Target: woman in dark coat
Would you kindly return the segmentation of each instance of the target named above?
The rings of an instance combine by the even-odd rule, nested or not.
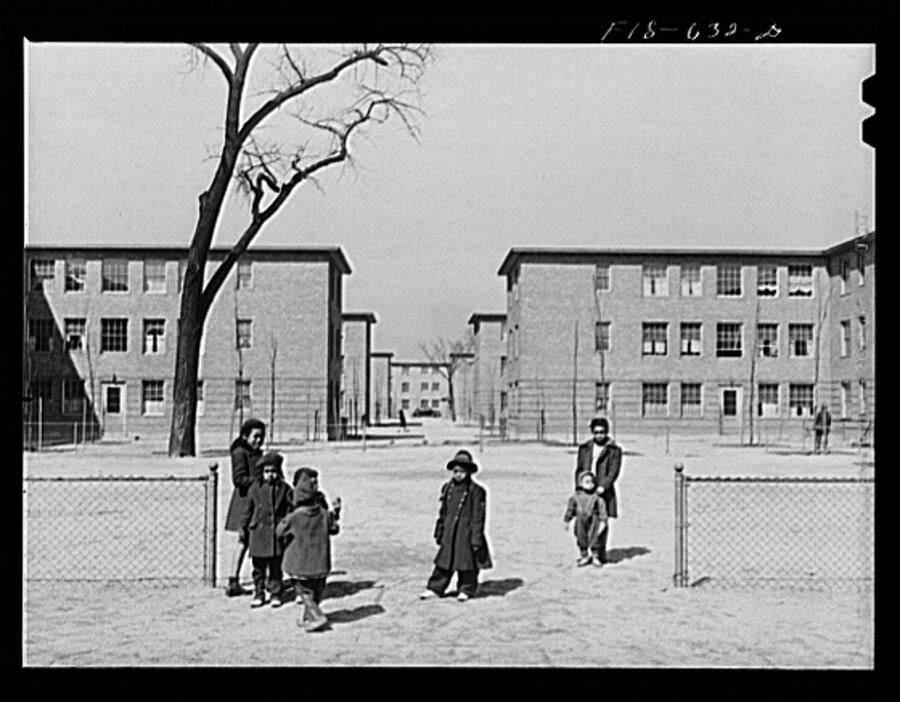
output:
[[[493,567],[485,534],[486,490],[470,478],[478,469],[469,452],[461,449],[447,465],[447,469],[453,471],[452,478],[442,487],[439,512],[434,531],[434,537],[439,549],[435,559],[435,567],[424,592],[420,596],[421,600],[443,595],[453,574],[457,573],[457,599],[465,602],[477,592],[479,570]]]
[[[236,532],[233,549],[232,564],[227,586],[225,592],[228,597],[250,593],[239,585],[239,580],[241,567],[248,548],[248,534],[240,525],[248,504],[250,486],[261,479],[261,471],[256,465],[262,453],[261,447],[265,439],[266,427],[261,420],[250,418],[242,424],[239,435],[230,446],[233,490],[225,522],[225,532]]]

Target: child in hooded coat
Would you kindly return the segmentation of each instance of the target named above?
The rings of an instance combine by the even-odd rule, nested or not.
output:
[[[283,568],[304,606],[303,613],[296,623],[308,631],[318,630],[327,625],[327,617],[319,606],[327,577],[331,569],[331,557],[330,536],[338,533],[339,529],[337,511],[328,509],[324,496],[317,489],[317,473],[312,469],[300,468],[294,476],[293,510],[278,525],[276,534],[287,543],[284,553]]]
[[[580,554],[577,564],[582,567],[591,564],[602,567],[600,556],[600,535],[607,526],[608,517],[604,500],[597,491],[596,481],[592,473],[586,472],[579,475],[579,487],[569,499],[563,519],[566,530],[571,519],[575,519],[574,533]]]

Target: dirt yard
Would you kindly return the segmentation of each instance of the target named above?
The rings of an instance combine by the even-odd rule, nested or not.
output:
[[[285,448],[287,474],[304,464],[319,468],[321,487],[330,498],[343,498],[342,532],[333,541],[334,568],[322,603],[331,625],[320,633],[306,633],[297,627],[298,605],[250,610],[249,597],[229,598],[202,583],[118,582],[103,583],[23,582],[23,664],[27,666],[422,666],[872,668],[873,662],[874,601],[870,589],[739,587],[674,588],[674,464],[681,461],[690,475],[872,476],[872,457],[848,452],[819,456],[718,445],[711,439],[673,440],[668,448],[658,438],[618,437],[627,452],[618,486],[620,517],[612,522],[609,546],[612,563],[603,568],[576,568],[574,536],[563,529],[562,517],[572,486],[575,448],[487,442],[481,452],[475,432],[436,421],[424,427],[428,443],[357,446],[297,446]],[[471,448],[481,469],[475,477],[488,491],[487,532],[496,567],[481,573],[479,596],[463,604],[450,597],[437,601],[418,601],[436,553],[431,536],[446,463],[459,447]],[[201,475],[213,460],[222,466],[219,500],[220,524],[231,492],[226,454],[179,460],[162,456],[161,447],[144,444],[27,454],[23,462],[28,476],[149,475]],[[218,574],[221,585],[231,556],[220,537]]]

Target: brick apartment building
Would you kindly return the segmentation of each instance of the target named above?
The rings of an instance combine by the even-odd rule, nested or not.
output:
[[[393,397],[392,404],[396,410],[403,409],[407,417],[411,417],[416,409],[435,411],[442,416],[447,416],[447,398],[449,393],[447,379],[439,372],[440,363],[413,361],[392,362],[391,361],[391,380],[393,384]]]
[[[373,351],[370,355],[371,359],[370,372],[371,376],[370,389],[370,406],[372,410],[373,424],[379,424],[388,419],[394,417],[396,413],[393,407],[392,400],[391,360],[394,354],[390,352]]]
[[[484,422],[484,426],[491,429],[498,424],[501,392],[505,389],[501,380],[507,353],[506,326],[506,315],[495,313],[473,313],[467,322],[473,327],[474,352],[475,356],[472,375],[474,412],[478,421]]]
[[[372,327],[377,321],[373,313],[348,313],[342,313],[342,349],[341,398],[341,417],[347,421],[349,431],[354,434],[360,433],[363,424],[370,425],[372,420],[370,409],[370,364],[372,341]]]
[[[836,420],[870,422],[874,414],[874,232],[823,250],[727,250],[511,248],[499,270],[507,285],[507,347],[499,414],[510,438],[554,437],[571,441],[574,428],[583,440],[590,415],[605,412],[619,431],[656,432],[668,427],[687,432],[748,434],[752,422],[757,438],[797,427],[821,403],[828,403]],[[573,423],[573,393],[577,418]]]
[[[146,247],[25,247],[23,406],[27,437],[40,413],[44,432],[80,426],[85,430],[100,429],[104,438],[166,437],[171,419],[179,294],[188,251],[184,248]],[[235,435],[241,417],[256,416],[273,425],[275,439],[301,438],[310,440],[333,438],[339,426],[341,309],[343,276],[352,272],[341,248],[252,248],[244,254],[217,295],[206,321],[200,357],[197,434],[199,447],[222,446]],[[216,248],[209,253],[208,277],[228,251]]]

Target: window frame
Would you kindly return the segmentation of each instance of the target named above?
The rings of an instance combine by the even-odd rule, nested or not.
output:
[[[602,264],[598,263],[595,265],[594,282],[594,288],[595,292],[611,292],[611,268],[609,264]],[[605,282],[605,285],[601,285],[601,282]]]
[[[165,379],[142,379],[141,384],[141,416],[165,416]],[[148,398],[148,392],[151,388],[158,389],[159,397]]]
[[[777,358],[779,355],[779,324],[771,322],[757,322],[757,340],[758,356],[761,358]],[[764,331],[773,329],[772,339],[772,343],[769,347],[765,344]],[[765,353],[765,349],[770,349],[770,353]]]
[[[595,352],[609,352],[611,345],[611,321],[599,321],[595,323]]]
[[[680,324],[680,356],[694,357],[698,357],[702,356],[702,322],[688,322],[682,321]],[[685,331],[696,329],[697,333],[697,339],[686,336]],[[698,348],[693,352],[690,347],[695,340]]]
[[[814,325],[811,323],[788,323],[788,332],[789,358],[808,358],[813,356],[814,340]],[[805,353],[798,353],[798,343],[805,343]]]
[[[680,282],[681,280],[680,291],[682,297],[702,297],[702,268],[700,264],[682,264],[680,268]],[[694,271],[696,272],[696,280],[693,276]],[[693,289],[696,283],[696,291]],[[689,271],[691,275],[686,275]]]
[[[62,383],[62,413],[65,415],[73,415],[81,413],[83,407],[82,403],[86,396],[84,380],[80,378],[74,379],[64,379]],[[72,392],[73,387],[80,390]],[[73,406],[73,402],[79,403]]]
[[[780,417],[780,383],[761,382],[757,384],[757,416],[763,418],[775,418]],[[764,400],[772,398],[763,397],[770,392],[774,387],[774,402],[767,402]],[[775,408],[767,413],[765,407]]]
[[[669,416],[669,382],[642,382],[642,398],[641,407],[642,417],[665,417]],[[662,388],[664,402],[650,402],[654,397],[654,391],[659,391]],[[648,407],[658,407],[662,406],[663,410],[658,412],[648,412]]]
[[[703,384],[699,382],[682,382],[680,385],[680,417],[703,417]],[[685,401],[686,397],[693,398],[694,391],[696,391],[696,402],[686,403]],[[696,411],[685,411],[685,407],[696,407]],[[686,389],[690,389],[691,393],[686,393]]]
[[[642,322],[642,356],[664,356],[668,355],[668,322]],[[657,337],[660,331],[662,331],[662,338]],[[661,352],[658,348],[661,343]]]
[[[236,335],[235,340],[236,345],[234,349],[248,349],[252,348],[252,318],[237,318],[235,326],[235,331]]]
[[[595,381],[595,412],[609,412],[610,398],[611,385],[609,381]]]
[[[165,294],[167,290],[167,263],[165,259],[145,259],[143,262],[143,292],[147,294]],[[149,272],[152,265],[161,267],[161,281],[159,275],[150,276]]]
[[[788,298],[810,298],[814,297],[814,268],[812,264],[788,264]],[[800,275],[799,269],[809,269],[809,275]]]
[[[36,317],[28,319],[28,334],[30,351],[37,353],[53,353],[53,337],[54,321],[52,317]]]
[[[64,341],[65,351],[85,350],[86,334],[86,318],[67,317],[63,319]],[[77,337],[78,341],[77,345],[70,344],[70,340],[73,336]],[[77,331],[70,331],[70,327],[75,327]]]
[[[738,298],[743,297],[743,266],[740,264],[728,263],[719,263],[716,267],[716,297]],[[734,285],[735,281],[730,273],[734,273],[735,268],[737,272],[736,283],[737,292],[733,292],[729,284]]]
[[[100,318],[100,353],[128,353],[129,318],[125,317]],[[121,338],[123,348],[114,348],[108,343]],[[122,324],[122,331],[114,331],[110,328],[115,324]]]
[[[642,266],[642,297],[669,297],[668,282],[668,265],[665,263],[644,263]]]
[[[104,258],[101,262],[101,293],[129,293],[131,288],[130,283],[130,261],[127,259],[115,258]],[[121,273],[124,270],[124,283],[118,277]]]
[[[778,297],[778,266],[774,264],[757,264],[757,297],[774,298]],[[771,273],[772,280],[769,280],[769,273]]]
[[[48,280],[55,280],[56,259],[40,258],[34,258],[30,260],[29,272],[30,282],[29,290],[34,291],[42,291],[44,282]],[[41,267],[49,269],[49,274],[45,271],[44,273],[38,272]]]
[[[145,355],[164,355],[166,352],[166,318],[143,318],[142,353]],[[152,335],[149,334],[149,326],[158,324],[161,328],[161,333]],[[154,346],[155,345],[159,348],[150,351],[148,342],[152,336]]]
[[[65,258],[64,271],[64,293],[73,293],[84,292],[86,288],[87,270],[87,262],[85,258]],[[80,272],[80,277],[76,274]]]
[[[813,383],[789,383],[788,404],[789,416],[806,417],[812,417],[814,413],[813,402]],[[801,408],[800,412],[794,412],[795,408]],[[806,398],[808,389],[808,402],[803,402]],[[803,397],[798,397],[803,389]],[[806,413],[802,411],[804,407],[807,411]]]
[[[233,407],[235,411],[242,409],[247,410],[252,410],[252,380],[248,379],[234,378]]]
[[[743,342],[743,323],[739,322],[717,322],[716,329],[716,358],[742,358],[744,345]],[[731,334],[735,336],[737,342],[736,346],[729,347],[722,342],[727,340],[725,334]],[[734,350],[738,351],[733,354]]]
[[[238,259],[236,267],[235,290],[249,290],[253,289],[253,278],[252,261]]]

